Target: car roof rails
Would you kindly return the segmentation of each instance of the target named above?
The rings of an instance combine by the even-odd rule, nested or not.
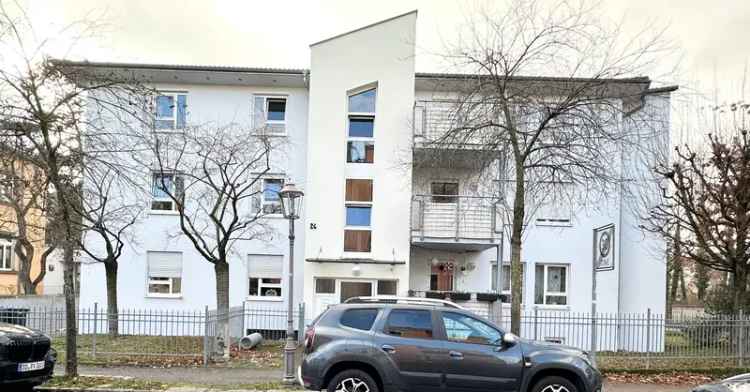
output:
[[[421,305],[432,306],[443,306],[457,309],[466,310],[463,307],[450,301],[437,299],[411,297],[389,296],[360,296],[356,297],[351,297],[343,302],[347,304],[368,303],[381,303]]]

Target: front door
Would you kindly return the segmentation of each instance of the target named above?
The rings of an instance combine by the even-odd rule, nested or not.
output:
[[[523,367],[522,353],[519,344],[508,347],[502,346],[502,332],[482,320],[461,313],[444,311],[439,316],[446,335],[444,350],[442,356],[445,372],[445,381],[447,390],[471,392],[482,391],[518,391]]]
[[[348,299],[353,297],[366,296],[373,296],[373,282],[355,281],[340,281],[340,302],[343,303]]]
[[[421,392],[441,392],[443,372],[438,361],[444,342],[436,338],[433,333],[434,329],[433,311],[422,309],[405,309],[393,308],[387,315],[381,331],[376,333],[374,340],[378,349],[382,350],[383,354],[376,357],[383,369],[388,369],[385,374],[394,375],[389,377],[399,390]]]

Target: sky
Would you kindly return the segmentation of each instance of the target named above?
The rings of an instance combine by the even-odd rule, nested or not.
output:
[[[285,68],[305,68],[309,66],[309,44],[384,19],[416,9],[418,13],[416,68],[421,72],[448,70],[436,54],[455,38],[455,32],[479,7],[505,7],[506,0],[299,0],[190,1],[184,0],[19,0],[29,11],[39,35],[56,35],[63,26],[82,19],[93,19],[101,23],[95,36],[76,43],[73,51],[61,51],[55,55],[78,59],[155,63],[280,67]],[[664,60],[664,66],[678,64],[678,71],[652,76],[658,84],[681,84],[683,94],[696,92],[728,102],[743,99],[743,77],[750,52],[750,40],[746,37],[750,24],[750,1],[733,0],[626,0],[601,0],[603,21],[624,21],[626,30],[634,31],[648,23],[666,27],[665,35],[679,50]],[[543,6],[552,1],[539,0]]]

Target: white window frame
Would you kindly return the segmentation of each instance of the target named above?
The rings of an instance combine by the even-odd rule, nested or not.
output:
[[[283,207],[281,204],[281,200],[276,201],[272,201],[266,200],[265,193],[265,182],[268,180],[281,180],[282,189],[285,183],[285,177],[262,177],[261,180],[260,208],[264,216],[269,217],[278,217],[283,216]],[[264,208],[266,204],[278,204],[280,208],[278,213],[265,214],[265,210]]]
[[[554,200],[543,204],[542,204],[536,213],[535,223],[537,226],[572,227],[572,217],[573,219],[572,208],[570,205],[560,208],[554,205]],[[556,183],[562,186],[573,186],[573,181],[564,181]],[[550,214],[551,210],[559,213],[557,214]]]
[[[542,303],[536,303],[536,276],[534,280],[534,305],[565,308],[570,306],[569,296],[570,286],[570,264],[550,263],[537,263],[535,266],[535,275],[536,273],[536,266],[543,266],[543,292]],[[550,267],[557,268],[565,268],[565,284],[566,292],[556,292],[548,291],[548,270]],[[557,296],[566,298],[566,305],[551,304],[547,304],[547,296]]]
[[[178,95],[185,95],[187,100],[188,92],[184,91],[159,91],[155,94],[158,96],[154,99],[155,115],[155,120],[154,127],[156,132],[163,133],[177,132],[182,128],[178,128],[177,119],[177,109],[179,104]],[[173,101],[172,113],[171,117],[160,117],[158,111],[158,105],[157,101],[159,96],[167,96],[172,97]],[[156,122],[161,121],[172,121],[172,128],[156,128]],[[187,122],[187,111],[185,114],[185,122]]]
[[[14,271],[14,264],[15,258],[14,245],[13,241],[2,239],[0,242],[0,247],[2,248],[2,252],[0,252],[0,270],[5,272]],[[10,253],[9,265],[6,265],[6,259],[5,255],[7,251]]]
[[[288,107],[289,101],[289,94],[284,94],[257,93],[259,94],[253,94],[252,111],[253,129],[260,128],[260,124],[255,124],[257,108],[255,106],[255,98],[263,98],[263,126],[267,125],[276,126],[279,132],[270,133],[269,136],[286,136],[287,132]],[[269,109],[268,111],[269,100],[284,100],[285,104],[284,120],[269,120],[268,117]]]
[[[376,112],[353,112],[349,110],[349,98],[355,95],[372,90],[375,90],[375,100],[377,103],[378,91],[378,86],[370,84],[365,87],[358,88],[347,93],[347,115],[346,122],[347,149],[350,142],[360,142],[371,143],[374,147],[375,143]],[[373,125],[373,137],[359,137],[355,136],[353,137],[349,135],[349,125],[352,118],[372,119]],[[359,164],[359,163],[366,164],[374,164],[374,159],[372,163],[360,162],[348,162],[346,163]]]
[[[524,304],[524,299],[523,297],[526,292],[525,287],[526,289],[526,279],[527,267],[525,262],[522,262],[522,280],[521,278],[522,286],[522,294],[521,303]],[[490,278],[491,279],[490,286],[497,283],[497,275],[492,275],[492,268],[497,267],[498,263],[494,261],[491,265]],[[511,296],[512,286],[512,280],[510,280],[508,290],[501,289],[497,291],[500,295],[504,295]],[[510,262],[504,262],[501,264],[501,268],[507,266],[510,274]],[[502,277],[506,276],[506,274],[502,273],[502,269],[499,271]],[[506,302],[502,302],[503,305],[510,305]]]
[[[148,279],[147,288],[147,294],[149,297],[166,298],[178,298],[182,296],[182,283],[180,286],[180,292],[174,292],[174,279],[180,279],[182,282],[182,277],[176,278],[153,276],[149,275]],[[169,288],[169,293],[159,293],[150,291],[152,285],[167,285]]]
[[[346,196],[345,194],[344,213],[344,233],[346,230],[363,231],[370,231],[371,240],[372,242],[372,225],[374,202],[374,192],[371,201],[352,201],[346,200]],[[367,226],[356,226],[347,224],[347,207],[370,207],[370,224]],[[344,256],[362,257],[372,253],[372,249],[368,252],[361,252],[345,251]],[[345,179],[358,180],[371,180],[374,185],[374,180],[371,178],[347,178]]]
[[[151,199],[150,212],[158,214],[161,213],[166,213],[171,214],[178,213],[176,210],[176,206],[173,199],[169,197],[156,197],[153,193],[153,188],[152,190]],[[184,176],[175,172],[171,172],[151,171],[151,178],[152,188],[155,184],[155,176],[172,176],[172,188],[174,188],[169,191],[174,194],[176,193],[176,181],[177,177],[183,177],[183,187],[184,185]],[[158,209],[153,209],[153,202],[170,202],[171,208],[166,210]]]
[[[272,277],[260,277],[248,276],[248,283],[247,298],[250,300],[279,301],[283,301],[284,297],[283,286],[283,280],[282,275],[276,278]],[[258,286],[258,295],[250,295],[250,280],[257,280]],[[261,294],[265,289],[278,289],[280,295],[276,296],[268,296]],[[279,279],[279,283],[264,283],[262,279]]]

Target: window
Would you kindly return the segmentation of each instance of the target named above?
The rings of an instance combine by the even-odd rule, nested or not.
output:
[[[172,197],[180,199],[184,196],[184,180],[181,175],[172,173],[163,173],[155,172],[152,176],[152,199],[151,210],[169,211],[176,210],[176,206]]]
[[[397,280],[378,280],[377,287],[377,295],[397,295]]]
[[[433,203],[456,203],[458,194],[458,182],[431,182],[431,199]]]
[[[464,343],[484,344],[497,345],[502,341],[502,333],[486,323],[479,320],[462,314],[450,312],[442,312],[442,320],[448,340]]]
[[[11,201],[14,197],[14,193],[13,195],[15,182],[14,177],[8,174],[4,175],[0,175],[0,201]]]
[[[442,263],[435,266],[431,266],[430,285],[430,290],[441,291],[453,291],[454,273],[454,265],[451,261],[446,263]]]
[[[345,206],[346,212],[346,227],[344,231],[344,250],[348,252],[371,252],[371,225],[372,203],[372,180],[366,179],[346,179],[346,186]]]
[[[535,268],[535,304],[554,305],[567,305],[568,270],[568,266],[562,265],[537,264]]]
[[[388,334],[408,338],[416,338],[431,339],[433,336],[433,331],[430,311],[424,310],[413,310],[395,309],[390,312],[388,317],[386,330]]]
[[[182,252],[159,252],[147,251],[148,277],[148,294],[151,296],[179,296],[181,292],[182,256]]]
[[[366,331],[371,329],[378,313],[378,309],[351,309],[344,312],[341,317],[340,322],[343,325],[352,328]]]
[[[375,114],[375,107],[376,89],[370,89],[349,96],[348,107],[348,123],[347,162],[352,163],[374,163],[374,136]]]
[[[335,294],[335,279],[329,278],[316,278],[315,281],[316,282],[315,289],[315,294]]]
[[[510,264],[505,264],[505,262],[502,266],[502,274],[501,278],[502,280],[501,297],[501,301],[506,303],[510,303],[511,289],[511,275]],[[497,265],[495,262],[492,266],[491,277],[491,287],[493,291],[497,291]],[[522,285],[521,290],[522,292],[521,297],[523,302],[523,282],[525,282],[525,264],[521,264],[522,270]]]
[[[567,199],[564,195],[571,195],[573,182],[555,182],[549,184],[554,188],[553,195],[540,206],[536,214],[536,224],[542,226],[570,226],[572,221],[571,201]]]
[[[13,258],[14,251],[12,242],[7,240],[0,240],[0,271],[13,271]]]
[[[283,212],[279,193],[283,187],[284,181],[283,179],[263,179],[262,206],[262,212],[265,214],[282,214]]]
[[[178,93],[160,92],[156,99],[155,128],[159,130],[168,130],[181,129],[185,127],[186,121],[187,95]]]
[[[286,131],[286,112],[287,98],[282,96],[265,96],[255,95],[254,100],[253,120],[255,129],[259,130],[263,129],[270,134],[284,134]]]
[[[282,294],[282,281],[281,283],[282,274],[283,256],[279,255],[249,255],[248,264],[248,296],[268,299],[281,298]]]

